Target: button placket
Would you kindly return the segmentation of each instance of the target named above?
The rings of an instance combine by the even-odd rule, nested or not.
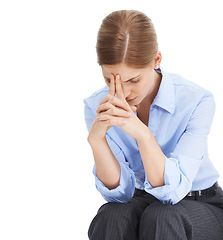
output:
[[[154,115],[155,115],[155,110],[154,105],[151,105],[150,110],[149,116],[149,120],[148,127],[155,138],[157,130],[156,123]]]

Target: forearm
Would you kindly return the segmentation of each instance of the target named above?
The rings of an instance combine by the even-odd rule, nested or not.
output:
[[[165,184],[164,180],[165,160],[165,156],[156,141],[148,127],[147,126],[140,136],[136,139],[137,141],[140,153],[143,163],[146,175],[148,180],[152,186],[153,187],[163,186]]]
[[[103,137],[105,138],[99,141],[88,141],[92,149],[93,154],[95,163],[95,168],[97,177],[98,177],[108,189],[113,189],[119,186],[120,177],[121,173],[120,166],[117,160],[111,150],[107,142],[106,137]]]

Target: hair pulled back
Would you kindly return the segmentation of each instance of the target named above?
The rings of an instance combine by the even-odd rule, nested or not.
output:
[[[97,56],[97,61],[99,65],[113,65],[121,63],[124,63],[130,67],[137,68],[144,68],[152,63],[158,50],[158,46],[157,37],[152,20],[143,13],[139,11],[135,10],[122,10],[118,11],[114,11],[104,18],[98,32],[96,48]]]

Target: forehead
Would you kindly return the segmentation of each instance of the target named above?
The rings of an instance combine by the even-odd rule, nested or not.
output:
[[[111,74],[117,75],[118,73],[122,78],[127,79],[131,78],[143,73],[146,70],[144,69],[137,69],[129,67],[125,64],[119,64],[115,65],[102,65],[102,72],[104,76],[110,78]]]

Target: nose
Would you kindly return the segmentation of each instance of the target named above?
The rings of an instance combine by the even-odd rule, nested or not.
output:
[[[123,86],[123,91],[125,99],[129,97],[127,96],[130,96],[131,92],[131,90],[129,86]]]

